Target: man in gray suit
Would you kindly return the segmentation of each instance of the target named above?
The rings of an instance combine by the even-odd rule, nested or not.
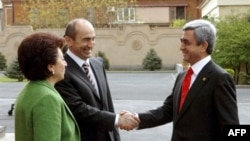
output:
[[[56,84],[55,86],[71,110],[77,121],[80,128],[82,141],[120,141],[120,135],[119,137],[118,126],[127,130],[138,124],[139,120],[132,114],[122,112],[119,114],[115,114],[109,87],[108,84],[104,67],[102,62],[94,57],[91,59],[91,52],[95,44],[95,31],[93,25],[88,21],[84,19],[74,19],[68,23],[65,33],[65,40],[68,46],[68,49],[64,57],[67,63],[67,66],[64,79]]]
[[[189,83],[186,88],[190,90],[184,94],[183,82],[186,75],[187,71],[181,73],[177,76],[176,81],[171,94],[167,97],[162,106],[144,113],[139,113],[140,123],[137,129],[141,129],[153,127],[165,124],[173,121],[172,141],[223,141],[223,129],[224,125],[238,125],[239,123],[235,84],[231,76],[223,69],[212,61],[210,54],[211,55],[215,45],[216,35],[216,29],[211,23],[205,20],[196,20],[188,22],[184,25],[182,38],[180,39],[181,43],[180,49],[182,52],[184,61],[190,63],[190,74]]]

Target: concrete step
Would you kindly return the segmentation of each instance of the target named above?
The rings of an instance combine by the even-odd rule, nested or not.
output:
[[[0,139],[4,137],[5,135],[5,131],[6,127],[5,126],[1,126],[0,124]]]

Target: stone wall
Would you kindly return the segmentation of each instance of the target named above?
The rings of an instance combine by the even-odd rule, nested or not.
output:
[[[130,25],[122,26],[115,28],[100,28],[96,29],[96,45],[93,50],[93,54],[98,51],[104,52],[106,56],[109,60],[111,69],[138,69],[142,68],[142,61],[145,56],[151,47],[154,49],[162,60],[163,67],[167,69],[175,69],[175,64],[182,63],[182,57],[181,53],[179,49],[180,44],[179,39],[182,33],[182,30],[178,28],[158,27],[151,28],[147,25],[139,24],[137,25]],[[18,46],[24,37],[35,32],[50,32],[58,35],[62,37],[64,34],[64,29],[41,29],[33,30],[31,26],[7,26],[0,34],[0,52],[6,57],[8,65],[14,60],[17,54],[17,50]]]

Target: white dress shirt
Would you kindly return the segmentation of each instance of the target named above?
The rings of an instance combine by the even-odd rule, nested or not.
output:
[[[78,64],[80,68],[82,68],[83,72],[84,70],[82,66],[84,65],[82,64],[87,63],[89,66],[89,72],[91,76],[93,79],[92,78],[94,85],[94,86],[99,97],[99,91],[96,79],[94,74],[93,73],[92,69],[89,62],[89,59],[85,60],[83,60],[74,54],[69,50],[68,49],[66,53]]]
[[[211,56],[210,55],[206,57],[197,62],[191,66],[191,67],[193,71],[193,75],[191,77],[191,81],[190,88],[192,85],[199,73],[206,64],[211,60]]]

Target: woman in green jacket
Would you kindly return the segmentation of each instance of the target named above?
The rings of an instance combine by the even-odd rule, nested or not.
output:
[[[55,83],[63,79],[66,65],[63,55],[60,49],[63,45],[63,39],[49,33],[35,33],[25,38],[21,43],[18,49],[18,60],[21,71],[29,81],[18,96],[15,107],[15,141],[80,141],[80,134],[78,126],[71,112],[59,94],[54,87]]]

